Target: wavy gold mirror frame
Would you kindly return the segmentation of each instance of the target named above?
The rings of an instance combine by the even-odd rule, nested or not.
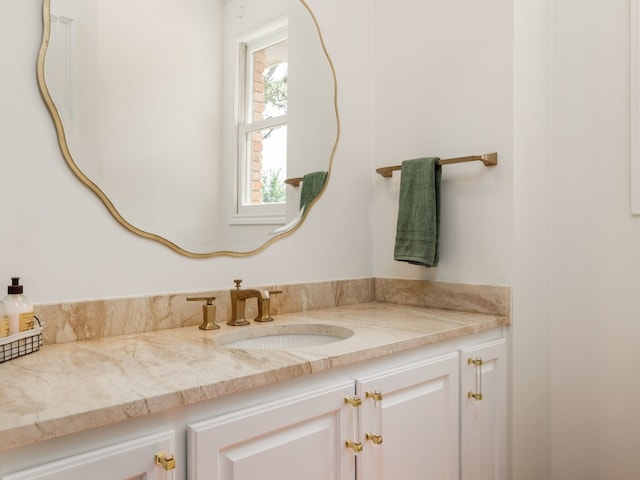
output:
[[[50,16],[50,0],[43,0],[43,31],[42,40],[37,59],[37,81],[44,101],[53,119],[61,152],[68,166],[78,179],[94,192],[103,202],[113,217],[124,227],[135,234],[144,238],[156,241],[185,256],[193,258],[209,258],[217,256],[232,256],[239,257],[252,255],[260,252],[277,240],[285,237],[297,230],[306,218],[311,208],[326,189],[332,170],[333,161],[340,137],[340,121],[338,112],[337,91],[337,80],[334,65],[328,53],[317,19],[305,0],[299,0],[311,17],[319,36],[320,44],[328,62],[333,80],[334,93],[333,98],[336,120],[336,138],[330,154],[327,178],[325,183],[321,190],[305,210],[300,221],[290,229],[267,240],[260,247],[244,252],[226,250],[203,253],[195,253],[184,249],[163,237],[138,228],[130,223],[123,217],[100,187],[87,177],[78,166],[71,155],[67,141],[63,124],[57,108],[52,99],[45,81],[45,73],[44,69],[45,57],[49,44],[51,31]]]

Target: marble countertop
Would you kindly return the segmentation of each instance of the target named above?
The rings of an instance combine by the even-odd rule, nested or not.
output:
[[[509,317],[374,302],[325,309],[278,315],[269,326],[296,323],[323,323],[350,328],[355,332],[353,336],[335,343],[295,350],[234,350],[217,345],[220,336],[246,327],[230,327],[221,322],[221,330],[203,331],[194,326],[45,346],[35,353],[0,364],[0,451],[104,425],[267,385],[288,379],[508,325]]]

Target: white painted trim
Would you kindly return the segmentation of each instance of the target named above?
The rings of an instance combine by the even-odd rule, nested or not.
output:
[[[640,39],[639,31],[640,25],[640,9],[638,3],[639,0],[631,0],[630,5],[630,99],[630,172],[631,214],[636,215],[640,215],[640,91],[640,75],[638,70],[640,65],[639,57],[640,51],[639,43]]]

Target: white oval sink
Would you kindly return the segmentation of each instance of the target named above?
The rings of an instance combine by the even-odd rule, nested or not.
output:
[[[250,350],[297,349],[339,342],[350,337],[355,333],[351,329],[334,325],[318,324],[269,324],[271,325],[243,328],[223,334],[217,340],[218,345],[228,348]]]

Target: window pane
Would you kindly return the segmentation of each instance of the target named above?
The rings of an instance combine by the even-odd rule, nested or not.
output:
[[[268,47],[252,52],[253,82],[252,95],[253,99],[249,122],[258,121],[269,118],[285,115],[287,111],[288,41],[284,40]]]
[[[287,147],[287,124],[248,133],[247,143],[249,147],[249,167],[250,177],[249,198],[247,203],[254,204],[281,203],[286,201],[286,191],[284,181],[286,177]]]

